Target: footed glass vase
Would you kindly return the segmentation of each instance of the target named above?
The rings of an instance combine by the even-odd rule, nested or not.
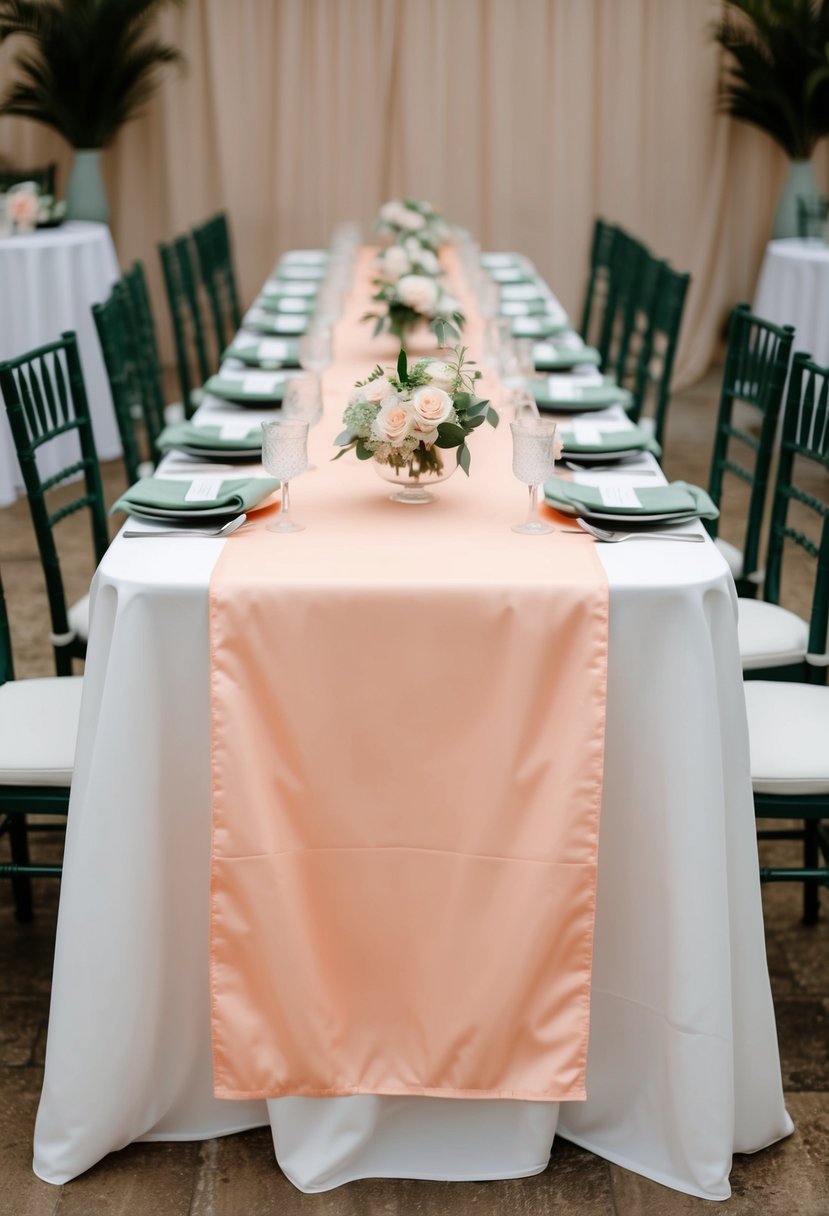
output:
[[[376,457],[372,463],[377,473],[383,480],[397,487],[389,497],[391,501],[411,505],[422,505],[435,501],[437,497],[430,488],[447,480],[454,472],[457,466],[454,449],[449,450],[449,456],[436,447],[415,450],[407,465],[394,465],[380,462]]]

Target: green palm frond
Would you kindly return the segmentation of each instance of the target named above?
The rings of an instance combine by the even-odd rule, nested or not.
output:
[[[767,132],[794,159],[809,159],[818,140],[829,133],[829,75],[825,48],[829,39],[829,0],[725,0],[726,11],[713,30],[714,39],[731,55],[720,88],[720,109]]]
[[[167,66],[184,62],[179,50],[152,36],[148,28],[160,9],[170,3],[182,4],[184,0],[0,0],[0,43],[13,36],[25,36],[28,44],[13,59],[19,75],[0,103],[0,113],[29,118],[55,129],[76,148],[101,148],[112,141],[120,128],[141,110],[158,85],[160,72]]]

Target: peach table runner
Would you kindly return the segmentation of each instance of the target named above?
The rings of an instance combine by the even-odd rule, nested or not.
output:
[[[325,377],[326,415],[313,434],[311,455],[318,467],[294,483],[294,511],[308,531],[280,536],[258,527],[226,541],[210,586],[213,839],[211,882],[211,1003],[215,1094],[223,1098],[381,1094],[556,1100],[584,1098],[598,828],[602,784],[607,657],[607,584],[591,540],[570,535],[519,536],[509,529],[526,512],[526,489],[512,477],[508,418],[474,432],[470,480],[460,471],[436,490],[440,502],[420,508],[395,504],[369,462],[329,461],[348,391],[379,361],[393,363],[397,347],[358,323],[369,294],[366,250],[349,307],[336,333],[334,364]],[[482,325],[466,297],[465,341],[480,354]]]

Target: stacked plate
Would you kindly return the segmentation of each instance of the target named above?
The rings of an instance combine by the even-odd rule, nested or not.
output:
[[[295,368],[299,366],[299,344],[297,340],[286,338],[260,338],[241,332],[236,336],[231,344],[226,350],[223,357],[237,360],[251,367],[258,367],[264,369],[279,369],[283,367]]]
[[[190,421],[178,423],[166,427],[159,438],[159,448],[163,451],[175,450],[207,460],[234,461],[261,459],[262,438],[261,423],[252,424],[249,416],[233,419],[218,419],[214,424],[198,423]]]
[[[640,525],[675,524],[695,519],[716,519],[719,513],[706,491],[689,483],[677,482],[660,486],[637,486],[612,484],[596,486],[579,484],[553,476],[544,485],[545,502],[558,511],[599,524],[623,524],[626,528]]]
[[[647,452],[657,456],[661,455],[661,450],[655,440],[640,427],[626,420],[617,418],[576,418],[568,425],[561,427],[558,432],[563,442],[562,458],[588,466],[594,463],[611,463]]]
[[[298,336],[305,333],[310,315],[306,313],[270,312],[255,305],[247,313],[243,320],[243,329],[260,334],[272,336]]]
[[[257,407],[264,405],[274,406],[281,403],[286,382],[303,374],[290,369],[273,371],[261,369],[241,370],[223,365],[218,374],[210,377],[204,386],[204,394],[240,405]]]
[[[562,371],[577,367],[598,366],[602,360],[597,349],[584,343],[583,339],[574,331],[568,330],[555,337],[534,344],[534,360],[537,371]]]

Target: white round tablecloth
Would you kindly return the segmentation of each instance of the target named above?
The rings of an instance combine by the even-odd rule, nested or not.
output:
[[[119,455],[121,448],[107,379],[90,306],[104,300],[121,273],[109,229],[103,224],[72,220],[58,228],[0,238],[0,360],[10,359],[57,338],[66,330],[76,331],[99,458],[110,459]],[[4,408],[0,412],[0,506],[8,505],[23,491],[22,480]],[[77,442],[74,433],[48,444],[42,454],[41,470],[46,477],[76,458]]]
[[[808,352],[820,365],[829,365],[829,247],[820,241],[793,239],[772,240],[767,246],[753,305],[753,312],[777,325],[791,324],[796,328],[795,349]]]

